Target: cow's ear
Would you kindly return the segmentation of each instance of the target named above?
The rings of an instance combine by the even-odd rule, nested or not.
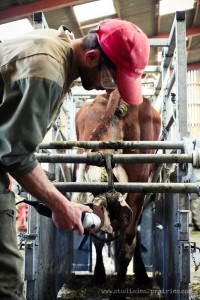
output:
[[[92,49],[85,52],[85,61],[89,68],[90,67],[95,67],[99,65],[100,58],[100,54],[99,50],[95,49]]]

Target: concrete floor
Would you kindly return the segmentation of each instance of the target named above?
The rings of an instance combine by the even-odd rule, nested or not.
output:
[[[191,277],[191,281],[190,288],[191,296],[190,300],[200,300],[200,266],[196,272],[195,270],[195,266],[191,255],[190,262],[191,267],[190,271]],[[104,262],[106,267],[106,271],[109,276],[110,273],[110,275],[114,274],[115,270],[115,268],[112,256],[108,258],[108,249],[106,245],[103,251],[104,257]],[[200,231],[196,231],[192,230],[190,232],[190,241],[192,242],[196,242],[196,246],[200,248]],[[198,265],[200,264],[200,253],[198,249],[194,254],[195,264]],[[133,263],[131,262],[128,269],[128,275],[132,275],[133,273]],[[95,251],[92,252],[94,252],[93,259],[93,267],[94,269],[95,261]],[[85,272],[77,272],[77,274],[82,275],[86,273]],[[67,299],[69,298],[60,297],[62,298],[57,298],[60,299]],[[151,277],[152,275],[151,273],[147,274]],[[24,254],[24,252],[22,249],[21,253]],[[102,297],[101,300],[103,299]],[[150,299],[152,298],[147,298]]]

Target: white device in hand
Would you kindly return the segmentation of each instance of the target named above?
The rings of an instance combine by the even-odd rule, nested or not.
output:
[[[101,219],[95,214],[93,213],[83,212],[82,214],[82,218],[81,218],[84,229],[88,230],[92,229],[96,229],[96,228],[100,227],[101,223]]]

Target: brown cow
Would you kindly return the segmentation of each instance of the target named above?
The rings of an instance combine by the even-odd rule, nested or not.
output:
[[[128,105],[121,99],[117,90],[109,94],[98,95],[92,103],[84,106],[79,110],[76,116],[76,126],[77,140],[88,141],[97,140],[106,141],[110,140],[139,141],[156,141],[159,137],[161,123],[159,114],[151,105],[146,98],[141,105],[137,106]],[[77,195],[78,201],[89,202],[93,201],[96,204],[101,206],[104,210],[106,223],[102,230],[109,233],[118,229],[120,230],[121,245],[117,255],[118,267],[117,278],[114,289],[120,289],[125,280],[127,268],[133,256],[136,243],[136,230],[138,221],[142,211],[144,200],[144,194],[140,193],[128,193],[128,195],[122,195],[113,190],[109,193],[104,193],[100,195],[85,194]],[[147,182],[151,171],[151,164],[134,163],[134,164],[115,165],[113,172],[117,180],[121,182]],[[77,180],[86,181],[108,181],[107,173],[104,168],[81,165],[82,170],[81,174]],[[94,275],[97,282],[105,280],[105,269],[103,263],[102,252],[101,252],[103,244],[94,241],[97,252],[97,258]],[[142,150],[125,150],[122,152],[126,154],[149,153],[153,153],[155,150],[144,149]],[[137,267],[136,263],[135,270],[140,277],[147,276],[144,267]],[[114,299],[122,299],[125,295],[113,294]],[[113,150],[98,150],[102,152],[113,152]],[[122,151],[118,150],[119,154]]]

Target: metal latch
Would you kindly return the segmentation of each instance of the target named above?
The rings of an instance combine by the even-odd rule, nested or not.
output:
[[[190,247],[192,259],[194,263],[195,269],[196,272],[199,268],[200,266],[200,260],[199,258],[199,263],[197,263],[195,258],[194,253],[196,253],[197,249],[199,252],[199,257],[200,255],[200,248],[196,246],[196,242],[191,242],[190,245],[191,245]]]
[[[34,233],[29,234],[25,234],[21,232],[18,234],[19,240],[19,244],[18,246],[20,250],[24,250],[25,243],[27,243],[27,242],[35,240],[37,236],[37,234],[32,234]]]

